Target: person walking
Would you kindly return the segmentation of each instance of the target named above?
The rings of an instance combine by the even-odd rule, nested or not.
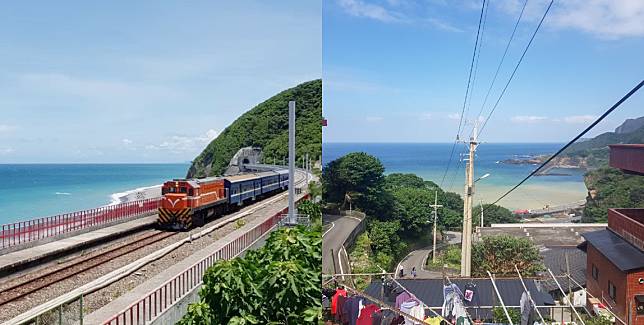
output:
[[[405,277],[404,276],[404,269],[403,265],[400,265],[399,276],[401,278]]]
[[[412,267],[411,273],[414,278],[415,278],[417,274],[416,275],[416,271],[415,267],[416,266]]]

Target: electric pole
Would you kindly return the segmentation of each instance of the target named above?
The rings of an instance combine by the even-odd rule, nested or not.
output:
[[[462,237],[461,266],[461,277],[471,277],[471,260],[472,226],[472,209],[474,189],[474,180],[473,182],[474,166],[475,152],[478,144],[477,139],[477,127],[476,124],[469,142],[469,155],[467,160],[464,205],[464,211]]]
[[[438,205],[437,202],[437,188],[435,191],[435,201],[433,205],[429,205],[434,209],[433,214],[434,214],[433,231],[433,247],[432,254],[433,254],[432,258],[432,262],[434,262],[435,264],[436,258],[436,248],[437,228],[437,208],[443,207],[442,205]]]
[[[484,201],[480,200],[480,207],[481,211],[480,218],[480,227],[482,228],[484,227],[483,212],[484,214],[483,202]]]

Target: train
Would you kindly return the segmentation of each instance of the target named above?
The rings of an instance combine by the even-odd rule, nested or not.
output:
[[[288,169],[273,169],[275,170],[253,173],[247,173],[231,176],[211,177],[196,179],[176,179],[165,182],[162,186],[162,197],[158,211],[157,227],[166,230],[187,230],[193,227],[203,226],[208,220],[232,211],[249,202],[260,200],[287,189],[289,178]]]

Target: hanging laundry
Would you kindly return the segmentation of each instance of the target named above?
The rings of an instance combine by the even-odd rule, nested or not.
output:
[[[418,319],[422,320],[425,318],[425,314],[423,305],[419,303],[415,306],[411,308],[410,315]],[[414,321],[413,324],[418,325],[419,325],[422,323]]]
[[[382,325],[382,320],[383,322],[384,315],[382,311],[379,310],[374,312],[371,315],[371,324],[374,325]]]
[[[343,316],[343,324],[355,325],[359,315],[360,307],[364,298],[360,296],[355,296],[348,298],[344,304],[342,312]]]
[[[401,304],[411,299],[411,295],[405,291],[401,292],[396,298],[396,302],[395,305],[396,309],[400,309]]]
[[[336,323],[343,324],[348,324],[348,312],[345,316],[344,310],[344,306],[348,298],[344,296],[338,296],[337,299],[336,313],[335,316]]]
[[[464,300],[471,302],[474,297],[476,289],[476,285],[474,283],[470,283],[465,285],[464,295]]]
[[[534,318],[532,315],[532,313],[534,306],[531,302],[527,293],[525,292],[524,291],[520,299],[521,315],[521,325],[526,325],[535,323],[534,322]]]
[[[457,320],[456,325],[472,325],[468,318],[469,317],[460,316],[462,317],[458,317]]]
[[[442,318],[438,317],[429,317],[424,320],[425,325],[426,324],[433,325],[439,325],[441,324]]]
[[[342,287],[340,287],[336,289],[335,293],[332,298],[331,303],[331,314],[334,315],[336,314],[337,308],[337,300],[339,296],[343,296],[346,297],[347,293],[345,289]]]
[[[418,306],[419,304],[416,300],[410,299],[410,300],[403,302],[400,306],[400,311],[405,314],[407,314],[413,316],[412,314],[412,310],[413,308]],[[405,317],[405,321],[404,324],[407,325],[416,325],[417,323],[413,321],[410,317]]]
[[[374,323],[374,314],[375,314],[380,311],[380,309],[377,305],[373,304],[370,304],[366,305],[361,309],[360,314],[357,319],[356,325],[373,325]]]

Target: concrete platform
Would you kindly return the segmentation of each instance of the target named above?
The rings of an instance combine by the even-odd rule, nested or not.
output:
[[[287,202],[284,198],[271,206],[259,210],[253,213],[255,215],[260,215],[261,217],[228,234],[219,240],[181,260],[169,268],[137,286],[133,289],[121,295],[117,298],[101,308],[84,317],[84,323],[89,324],[102,324],[121,311],[159,287],[191,266],[197,263],[228,244],[257,225],[268,219],[287,206]],[[253,244],[249,249],[254,249],[260,247],[264,244],[265,237]],[[196,294],[199,290],[199,286],[192,289],[193,296],[199,298]],[[178,315],[185,313],[185,305],[180,305],[180,312]],[[301,198],[303,194],[296,197]],[[161,300],[155,303],[161,303]]]
[[[113,238],[150,227],[156,222],[156,215],[150,215],[114,225],[83,233],[73,236],[12,252],[0,256],[0,277],[5,276],[12,273],[61,256],[66,253],[72,251],[92,246]]]

